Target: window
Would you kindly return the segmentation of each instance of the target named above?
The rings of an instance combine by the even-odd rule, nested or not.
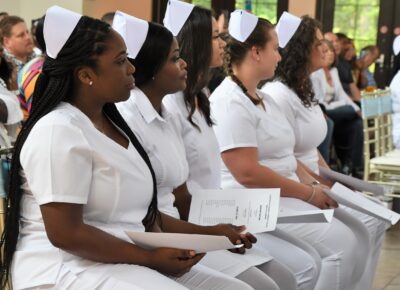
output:
[[[277,0],[255,0],[251,1],[241,0],[236,0],[236,9],[245,9],[245,3],[251,3],[252,14],[253,13],[259,17],[268,19],[271,23],[275,24],[277,21]]]
[[[353,39],[358,52],[364,47],[368,45],[376,45],[380,0],[336,0],[335,9],[333,32],[340,32],[344,33],[349,37]]]
[[[209,0],[191,0],[192,4],[204,7],[210,9],[211,9],[212,6],[211,3],[213,1]]]

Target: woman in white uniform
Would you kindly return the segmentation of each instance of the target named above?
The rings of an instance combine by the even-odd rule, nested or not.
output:
[[[188,167],[186,159],[185,148],[181,137],[176,118],[161,104],[165,95],[185,89],[187,72],[185,61],[180,57],[178,43],[171,33],[165,28],[153,23],[149,23],[148,34],[137,56],[131,62],[137,69],[134,75],[137,87],[131,93],[131,97],[125,102],[117,104],[119,110],[139,139],[149,156],[155,170],[159,200],[159,207],[161,211],[176,218],[180,218],[180,214],[175,206],[179,202],[177,191],[187,191],[185,183],[188,177]],[[256,289],[296,289],[294,279],[284,267],[265,265],[270,263],[271,258],[269,254],[252,249],[244,256],[231,253],[227,251],[220,251],[206,254],[210,260],[203,262],[202,265],[208,266],[232,277],[236,277]],[[202,19],[209,19],[211,24],[211,11],[201,8],[194,8],[193,15]],[[278,281],[283,283],[280,288],[274,281],[261,271],[253,266],[260,266],[263,270],[274,273],[278,273],[283,278]],[[122,15],[119,11],[114,18],[114,25],[118,25]],[[214,227],[222,233],[226,225],[221,225]],[[209,37],[211,44],[211,27],[208,27]],[[213,24],[217,25],[214,19]]]
[[[203,88],[207,84],[209,69],[215,67],[223,66],[223,49],[226,45],[218,36],[218,31],[215,27],[212,33],[212,51],[211,56],[206,52],[210,50],[208,42],[203,41],[207,34],[199,36],[201,32],[201,22],[197,21],[191,17],[186,22],[184,26],[177,36],[178,41],[182,44],[180,48],[181,56],[189,61],[187,86],[184,91],[166,96],[163,100],[163,105],[179,120],[178,125],[185,147],[189,168],[189,176],[186,183],[190,193],[197,189],[215,189],[220,188],[220,157],[218,145],[212,126],[209,103],[206,92]],[[270,275],[284,289],[288,289],[283,280],[287,280],[283,274],[283,270],[277,271],[284,265],[289,268],[296,279],[298,289],[313,289],[317,280],[319,271],[318,267],[320,263],[318,253],[313,254],[316,260],[296,244],[301,244],[310,252],[315,251],[294,238],[281,233],[276,236],[270,236],[270,244],[266,249],[275,257],[275,249],[285,248],[292,254],[282,261],[276,259],[262,266],[262,270]],[[190,202],[190,195],[184,199],[188,204],[183,204],[182,208],[189,208]],[[213,257],[209,254],[202,262],[206,263]],[[171,18],[177,17],[177,15],[172,15]],[[241,265],[234,267],[240,269]],[[196,9],[192,13],[197,14]],[[291,242],[296,241],[295,245]],[[280,238],[282,234],[284,239]]]
[[[392,117],[393,121],[392,136],[393,134],[393,142],[396,148],[396,149],[400,149],[400,69],[394,77],[391,82],[390,87],[392,99],[392,107],[393,113]],[[393,43],[393,51],[395,56],[399,55],[400,49],[400,36],[397,36]]]
[[[299,169],[294,155],[295,137],[293,131],[288,121],[281,112],[278,106],[271,97],[256,89],[261,80],[271,78],[280,59],[278,48],[278,41],[276,32],[270,26],[266,31],[258,29],[256,25],[254,30],[248,38],[242,39],[236,35],[230,38],[227,45],[227,71],[229,75],[210,97],[212,115],[215,120],[215,132],[219,142],[222,160],[222,188],[259,187],[276,187],[281,188],[281,196],[293,197],[294,209],[301,210],[321,208],[337,207],[337,203],[326,195],[321,186],[301,184],[300,180],[305,173]],[[318,252],[322,259],[322,268],[316,289],[353,289],[352,275],[355,270],[355,250],[357,246],[357,241],[355,236],[349,228],[337,219],[333,219],[330,224],[296,224],[278,225],[279,228],[311,244]],[[306,17],[303,21],[315,23],[312,19]],[[259,243],[263,243],[262,237],[258,237]]]
[[[317,150],[317,146],[324,140],[326,133],[326,122],[319,105],[313,99],[317,97],[316,92],[325,91],[321,89],[315,92],[312,88],[323,84],[314,81],[311,87],[310,74],[319,69],[331,65],[333,57],[314,52],[318,52],[317,47],[321,46],[322,51],[326,51],[324,41],[304,41],[304,39],[311,39],[316,36],[303,24],[296,32],[292,38],[282,51],[282,60],[278,66],[275,81],[264,84],[262,91],[272,97],[279,106],[283,114],[288,120],[293,130],[296,142],[294,152],[297,159],[310,170],[310,174],[319,174],[319,166],[329,167]],[[353,281],[359,281],[355,289],[371,289],[375,271],[385,230],[385,222],[352,209],[342,206],[335,210],[335,216],[351,228],[356,235],[358,240],[357,250],[358,254],[356,271],[353,276]],[[346,103],[350,106],[351,100],[346,101],[346,96],[337,76],[337,70],[331,69],[333,81],[340,83],[334,84],[337,92],[343,91],[337,106]],[[316,179],[312,178],[307,182],[312,183]],[[363,265],[367,265],[364,272]],[[326,82],[324,73],[324,84]],[[288,72],[290,67],[290,75]]]
[[[46,12],[45,35],[47,54],[42,74],[38,80],[31,115],[23,127],[16,143],[12,164],[10,192],[6,226],[2,243],[5,252],[1,256],[1,282],[3,287],[10,273],[14,289],[234,289],[252,289],[243,283],[197,265],[192,268],[204,255],[188,250],[165,248],[146,250],[132,243],[125,232],[159,229],[168,232],[191,232],[195,226],[160,213],[157,207],[157,190],[154,172],[147,154],[118,112],[113,102],[125,101],[134,85],[133,73],[135,68],[127,61],[126,47],[122,38],[106,23],[54,6]],[[61,20],[64,24],[62,31],[58,25]]]

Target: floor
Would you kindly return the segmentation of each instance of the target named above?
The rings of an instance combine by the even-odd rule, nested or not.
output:
[[[373,290],[400,290],[400,224],[397,225],[388,230],[386,234],[377,270],[374,281]]]

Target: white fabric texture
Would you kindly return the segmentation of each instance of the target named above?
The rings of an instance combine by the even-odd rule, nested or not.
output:
[[[184,97],[182,91],[175,94],[169,95],[163,98],[163,103],[170,113],[176,116],[181,134],[185,147],[186,157],[189,167],[189,176],[187,182],[187,186],[191,194],[194,189],[215,189],[220,188],[220,169],[221,163],[218,143],[213,128],[208,125],[205,119],[197,109],[192,116],[193,122],[198,126],[200,130],[195,127],[188,121],[189,111],[184,101]]]
[[[83,204],[84,212],[84,222],[127,241],[125,230],[144,231],[142,220],[146,214],[152,197],[152,179],[148,167],[131,143],[128,150],[107,137],[95,128],[89,119],[81,111],[69,104],[63,103],[54,110],[39,120],[30,133],[22,149],[20,158],[23,171],[22,176],[27,178],[22,188],[24,192],[21,203],[21,222],[20,235],[11,270],[14,290],[55,283],[61,267],[65,267],[74,274],[80,273],[96,265],[97,263],[75,256],[52,246],[47,237],[39,205],[55,202]]]
[[[400,149],[400,70],[399,70],[391,82],[390,86],[392,101],[392,111],[393,109],[392,119],[393,125],[392,130],[393,140],[394,144],[397,149]]]
[[[324,98],[326,93],[326,89],[328,84],[326,78],[324,70],[320,69],[316,71],[311,74],[310,79],[312,83],[315,95],[319,102],[323,104],[326,108],[328,110],[334,109],[344,105],[351,105],[355,111],[359,111],[360,109],[358,105],[352,100],[344,90],[340,81],[338,71],[336,67],[332,67],[330,70],[333,86],[335,96],[334,100],[329,103],[325,102]]]

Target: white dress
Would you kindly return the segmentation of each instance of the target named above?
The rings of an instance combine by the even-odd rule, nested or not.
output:
[[[188,165],[186,159],[185,148],[180,133],[181,127],[177,127],[178,117],[169,112],[163,104],[162,107],[162,118],[155,110],[145,94],[139,88],[135,88],[132,92],[130,97],[127,101],[117,104],[118,109],[130,127],[135,133],[149,156],[156,175],[158,192],[160,202],[158,204],[160,211],[173,216],[179,219],[179,215],[178,211],[173,204],[174,200],[173,189],[183,184],[186,180],[188,176]],[[271,256],[263,251],[259,251],[252,249],[244,256],[235,254],[228,251],[220,251],[208,253],[200,263],[230,276],[235,277],[252,266],[261,264],[271,260]],[[165,199],[163,196],[169,196]]]
[[[256,147],[259,155],[259,163],[270,168],[285,177],[298,181],[296,173],[297,163],[294,155],[295,135],[288,121],[281,112],[278,106],[271,97],[261,91],[257,92],[264,103],[266,111],[260,106],[255,106],[243,92],[238,85],[227,77],[211,96],[212,114],[216,122],[215,129],[221,152],[229,149],[243,147]],[[351,289],[350,280],[355,266],[353,252],[356,246],[356,238],[349,228],[335,218],[331,224],[295,224],[279,225],[278,228],[302,239],[313,246],[320,253],[322,260],[322,271],[316,289],[334,289],[338,290]],[[225,167],[222,172],[222,187],[243,187],[234,178]],[[294,198],[296,209],[316,209],[312,205]]]
[[[124,148],[97,130],[88,118],[78,109],[67,103],[61,103],[57,108],[39,120],[32,130],[22,149],[20,157],[22,168],[21,174],[26,180],[22,187],[24,192],[21,203],[20,235],[11,270],[13,285],[13,289],[124,289],[183,289],[192,288],[199,289],[198,277],[207,278],[206,272],[196,266],[189,272],[175,281],[152,269],[137,265],[117,264],[102,264],[75,256],[53,246],[47,237],[39,206],[51,202],[82,204],[84,222],[128,242],[130,241],[124,231],[145,231],[142,222],[152,198],[152,177],[147,165],[131,143],[128,148]],[[220,285],[227,280],[218,276],[216,284]]]
[[[395,145],[396,149],[400,149],[400,69],[396,74],[392,81],[391,80],[390,86],[392,101],[392,108],[393,112],[392,116],[393,124],[392,132],[394,145]]]
[[[326,136],[326,123],[322,111],[318,105],[313,105],[308,108],[303,105],[297,95],[285,85],[280,82],[272,82],[264,86],[262,90],[273,98],[279,106],[281,110],[288,120],[295,134],[296,139],[295,154],[296,158],[301,161],[315,173],[319,174],[318,162],[319,158],[317,148]],[[372,286],[372,279],[376,266],[383,238],[385,227],[384,222],[372,217],[341,205],[335,212],[335,216],[352,229],[358,239],[358,245],[357,249],[358,253],[357,266],[358,271],[353,276],[354,280],[358,281],[363,274],[362,278],[354,289],[370,289]],[[366,271],[363,271],[364,265],[368,265]],[[369,255],[364,254],[369,252]]]

